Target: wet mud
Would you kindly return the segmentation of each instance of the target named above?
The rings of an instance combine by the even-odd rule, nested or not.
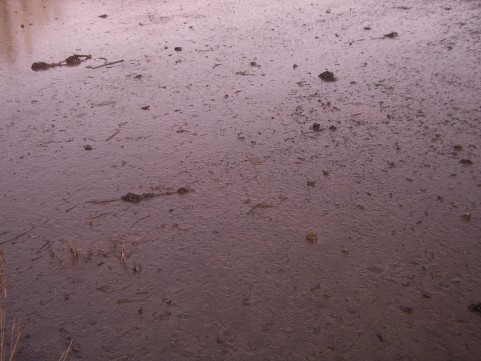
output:
[[[7,284],[7,328],[18,317],[21,331],[15,361],[57,360],[70,345],[69,360],[479,360],[481,356],[481,216],[481,102],[481,5],[479,1],[269,1],[118,1],[0,0],[0,244],[5,256]],[[92,58],[75,66],[32,71],[33,62],[53,64],[74,54],[90,54]],[[325,81],[318,76],[330,72],[336,81]]]

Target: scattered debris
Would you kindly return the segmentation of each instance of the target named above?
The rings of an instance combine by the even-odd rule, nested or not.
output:
[[[261,157],[249,157],[249,159],[248,159],[251,163],[256,165],[263,164],[265,161],[265,159]]]
[[[85,55],[75,54],[68,57],[64,60],[60,62],[56,63],[36,62],[32,64],[31,69],[34,71],[38,71],[49,70],[47,69],[63,66],[77,66],[81,64],[81,62],[85,61],[92,58],[91,55]]]
[[[324,73],[319,74],[319,78],[324,81],[329,82],[334,82],[336,79],[333,72],[329,71],[322,72]]]
[[[116,131],[110,136],[106,139],[106,141],[110,141],[112,139],[121,132],[119,131],[121,130],[118,130]]]
[[[143,110],[148,110],[151,108],[149,107],[151,106],[147,105],[140,108]]]
[[[239,71],[234,74],[237,75],[247,76],[249,75],[254,76],[254,74],[249,73],[245,71]]]
[[[316,243],[318,239],[318,237],[315,231],[311,230],[307,233],[306,237],[306,241],[310,242],[311,243]]]
[[[468,310],[472,312],[481,313],[481,302],[477,302],[479,303],[473,303],[468,306]]]
[[[103,14],[97,17],[104,19],[105,19],[109,16],[107,14]]]
[[[396,32],[390,32],[392,33],[385,34],[383,38],[388,38],[392,39],[398,37],[398,33]]]
[[[112,65],[123,62],[125,61],[123,59],[121,60],[110,62],[106,62],[105,64],[97,66],[91,68],[92,70],[107,66]]]
[[[134,265],[132,269],[133,273],[140,273],[142,270],[142,265],[137,263],[134,263]]]
[[[177,52],[179,52],[183,50],[182,47],[174,47],[174,50]]]
[[[183,187],[179,188],[178,187],[177,192],[180,196],[181,195],[188,193],[190,191],[187,188]]]
[[[255,211],[253,210],[259,209],[263,209],[274,208],[275,206],[275,205],[268,203],[259,203],[255,205],[246,213],[249,214]]]
[[[458,162],[464,165],[471,165],[473,164],[471,160],[467,159],[462,159]]]
[[[149,193],[137,194],[129,192],[125,195],[121,197],[121,200],[128,202],[135,203],[139,203],[141,200],[148,199],[155,197],[155,194],[153,193]]]
[[[470,222],[472,217],[472,214],[468,212],[468,213],[463,214],[462,213],[461,218],[467,222]]]
[[[85,150],[90,151],[93,149],[91,145],[88,144],[83,146]]]
[[[402,305],[398,306],[399,308],[399,309],[408,314],[412,314],[413,310],[412,308],[407,306]]]

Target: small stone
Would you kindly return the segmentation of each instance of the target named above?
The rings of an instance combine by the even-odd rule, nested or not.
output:
[[[104,14],[97,17],[104,19],[105,19],[109,16],[107,14]]]
[[[182,47],[175,47],[174,50],[178,52],[182,51]]]
[[[320,131],[320,124],[318,123],[314,123],[312,127],[314,131]]]
[[[93,149],[91,145],[87,144],[88,145],[84,145],[84,149],[88,151],[91,151]]]
[[[330,131],[336,131],[337,129],[337,127],[333,125],[332,124],[329,128]]]

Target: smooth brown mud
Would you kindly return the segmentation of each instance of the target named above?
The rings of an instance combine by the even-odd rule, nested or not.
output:
[[[6,259],[8,319],[19,318],[21,333],[15,361],[55,361],[71,345],[69,360],[465,360],[481,360],[481,156],[481,2],[472,0],[406,1],[219,0],[120,1],[0,0],[0,243]],[[92,58],[73,67],[62,66],[36,72],[31,69],[33,62],[55,63],[74,54],[90,54]],[[336,81],[323,81],[318,74],[331,71]],[[129,193],[141,197],[137,203],[121,199]],[[164,198],[143,196],[169,193]]]

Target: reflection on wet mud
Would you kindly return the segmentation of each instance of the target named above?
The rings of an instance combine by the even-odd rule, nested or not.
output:
[[[479,361],[481,326],[481,243],[481,168],[480,78],[481,50],[479,46],[481,7],[472,0],[411,1],[409,6],[376,0],[165,0],[92,0],[51,2],[2,0],[2,54],[0,64],[0,150],[0,249],[4,252],[8,279],[7,316],[21,319],[21,332],[15,361],[55,361],[67,349],[70,361],[191,360],[255,361],[374,360]]]
[[[0,56],[6,61],[12,63],[16,61],[19,56],[33,52],[35,45],[35,37],[41,35],[37,34],[38,27],[46,24],[59,16],[60,10],[57,1],[33,0],[0,0]]]

